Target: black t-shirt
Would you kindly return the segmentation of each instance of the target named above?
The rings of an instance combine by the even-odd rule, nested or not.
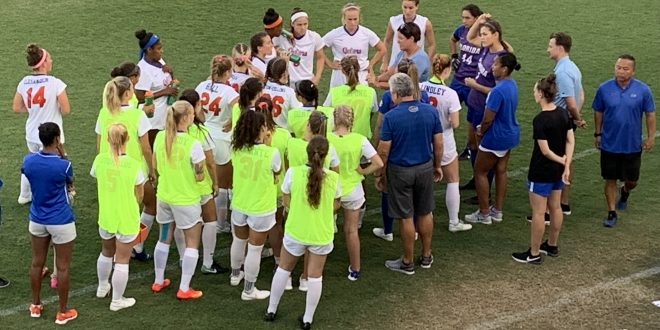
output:
[[[564,166],[545,157],[542,152],[538,144],[538,140],[546,140],[551,151],[561,157],[565,155],[566,150],[567,131],[572,129],[568,111],[560,106],[551,111],[542,111],[533,119],[533,131],[534,147],[529,167],[528,180],[535,182],[555,182],[560,180],[564,170]]]

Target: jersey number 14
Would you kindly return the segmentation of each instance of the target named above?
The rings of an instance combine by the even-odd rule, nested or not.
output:
[[[43,108],[44,104],[45,104],[46,100],[44,96],[45,92],[45,86],[41,86],[33,96],[32,92],[33,94],[33,88],[29,88],[26,92],[27,96],[27,108],[32,108],[33,104],[37,105],[38,104],[40,108]]]

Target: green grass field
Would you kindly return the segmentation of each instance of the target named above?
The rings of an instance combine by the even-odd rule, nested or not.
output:
[[[621,1],[522,1],[502,0],[477,3],[502,23],[505,39],[512,44],[524,68],[513,74],[520,87],[518,118],[523,128],[521,145],[513,151],[509,167],[511,172],[503,223],[490,226],[477,226],[472,231],[456,234],[448,233],[443,185],[437,185],[434,244],[435,265],[429,270],[420,269],[411,277],[393,273],[383,266],[384,260],[400,254],[399,240],[389,243],[373,237],[370,229],[380,225],[379,198],[373,189],[367,194],[370,213],[361,232],[363,273],[359,281],[350,283],[344,275],[348,259],[342,234],[338,235],[325,271],[323,296],[315,317],[315,328],[618,328],[639,329],[660,328],[660,311],[650,300],[660,299],[660,268],[658,210],[660,150],[644,154],[641,181],[615,229],[604,229],[600,222],[606,211],[599,172],[598,153],[593,151],[593,123],[590,106],[598,84],[612,76],[615,57],[627,52],[637,57],[637,77],[651,85],[660,104],[659,30],[651,27],[660,11],[660,3],[653,0]],[[126,60],[137,60],[137,42],[132,33],[141,27],[155,32],[164,40],[164,59],[171,65],[185,88],[193,87],[208,76],[208,64],[213,54],[228,53],[236,42],[246,42],[252,33],[260,30],[263,12],[272,4],[285,17],[292,7],[303,6],[310,14],[310,28],[322,34],[339,25],[342,1],[155,1],[151,2],[62,0],[56,1],[6,0],[0,14],[0,65],[3,75],[0,86],[2,134],[0,176],[6,184],[1,193],[4,223],[0,228],[0,276],[11,278],[13,285],[0,291],[0,328],[52,328],[56,308],[55,291],[45,286],[41,294],[48,303],[41,319],[30,319],[24,307],[30,300],[28,277],[31,250],[27,230],[27,207],[17,205],[20,163],[26,151],[24,136],[25,115],[11,113],[11,103],[18,81],[28,72],[23,51],[28,42],[36,42],[50,51],[54,59],[53,74],[67,83],[73,112],[64,119],[68,152],[74,164],[78,193],[76,206],[78,236],[73,254],[71,306],[78,309],[80,317],[68,326],[75,328],[148,328],[203,327],[267,329],[292,328],[304,307],[304,294],[297,291],[284,294],[277,322],[270,324],[260,320],[268,302],[242,302],[239,288],[229,286],[226,276],[194,276],[192,284],[206,293],[201,300],[185,302],[176,301],[174,287],[158,295],[151,294],[152,264],[131,263],[132,275],[125,295],[137,298],[136,307],[115,313],[108,311],[109,299],[95,299],[96,261],[100,247],[96,222],[97,210],[95,181],[87,174],[95,153],[94,125],[101,101],[99,97],[112,67]],[[531,121],[537,110],[531,91],[534,81],[552,70],[554,63],[546,54],[547,37],[551,31],[567,31],[574,39],[571,57],[582,70],[586,99],[583,113],[591,126],[578,132],[572,203],[574,212],[566,218],[560,241],[561,257],[547,258],[541,266],[520,265],[511,260],[510,253],[526,248],[530,229],[524,218],[529,209],[524,183],[531,150]],[[460,21],[462,1],[422,1],[420,14],[430,17],[434,25],[438,51],[448,53],[447,39]],[[400,13],[399,1],[362,0],[364,24],[383,37],[388,17]],[[219,235],[217,255],[224,266],[228,264],[229,235]],[[263,261],[258,287],[269,288],[273,258]],[[176,285],[180,272],[174,266],[166,272]],[[457,145],[463,146],[465,132],[462,127],[456,134]],[[469,177],[469,164],[461,163],[463,182]],[[461,216],[474,208],[463,204]],[[322,86],[328,85],[330,75],[326,72]],[[146,247],[152,251],[156,234]],[[176,260],[176,252],[171,253],[170,262]]]

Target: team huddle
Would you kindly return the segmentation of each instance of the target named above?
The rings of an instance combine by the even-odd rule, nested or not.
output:
[[[113,69],[103,91],[95,128],[97,153],[88,173],[96,179],[98,195],[98,230],[102,246],[97,261],[97,298],[111,296],[110,311],[133,307],[137,300],[124,295],[129,280],[129,261],[153,262],[155,277],[150,290],[161,294],[173,283],[165,276],[172,242],[176,244],[181,275],[176,297],[181,300],[197,299],[206,294],[190,286],[201,255],[201,274],[228,274],[230,286],[242,285],[241,300],[269,300],[263,320],[274,322],[284,291],[293,289],[294,280],[306,295],[305,311],[299,318],[300,328],[310,329],[322,293],[323,273],[327,257],[333,250],[339,208],[343,209],[343,229],[349,259],[346,277],[357,282],[362,274],[359,232],[366,209],[366,176],[373,175],[380,198],[383,227],[373,228],[374,236],[392,242],[394,219],[399,219],[402,255],[384,264],[393,271],[413,276],[416,264],[425,269],[432,267],[434,182],[446,181],[445,200],[450,233],[469,231],[473,225],[503,221],[509,155],[520,142],[520,126],[517,120],[518,86],[511,74],[521,69],[512,45],[504,39],[500,23],[472,3],[462,8],[462,22],[449,38],[449,54],[438,54],[431,20],[418,14],[419,0],[401,0],[402,14],[390,18],[384,39],[360,23],[360,7],[350,2],[341,9],[342,25],[322,36],[309,29],[310,15],[298,7],[291,12],[289,29],[276,11],[270,8],[263,17],[263,31],[252,35],[249,42],[236,44],[229,54],[212,56],[208,76],[193,89],[181,89],[173,67],[162,59],[164,43],[156,33],[138,30],[139,62],[124,62]],[[33,71],[19,83],[13,105],[14,112],[27,112],[26,137],[29,153],[23,160],[19,204],[30,203],[29,222],[33,253],[30,277],[32,296],[30,316],[39,318],[44,308],[39,294],[48,252],[52,246],[55,263],[50,285],[60,294],[55,323],[64,324],[78,316],[77,310],[68,307],[69,268],[76,231],[72,206],[75,192],[71,162],[67,160],[62,116],[70,112],[65,83],[50,74],[54,60],[47,50],[31,43],[27,48],[27,62]],[[548,39],[548,55],[557,62],[554,73],[539,79],[533,87],[534,98],[541,110],[533,121],[534,144],[527,181],[531,208],[531,240],[527,251],[511,254],[516,262],[541,264],[543,255],[558,257],[558,239],[564,215],[571,215],[569,194],[576,129],[588,127],[580,112],[584,102],[581,71],[568,57],[573,42],[568,34],[555,31]],[[603,225],[613,227],[639,177],[642,150],[653,148],[655,131],[655,106],[649,86],[634,78],[635,58],[624,54],[616,60],[615,77],[601,84],[593,101],[595,145],[601,150],[601,169],[609,209]],[[214,260],[218,233],[231,233],[230,264],[227,269]],[[276,266],[269,291],[256,288],[262,258],[273,256]],[[460,218],[461,189],[475,189],[478,209]],[[467,107],[467,137],[464,150],[458,150],[454,130],[461,124],[462,103]],[[474,177],[460,188],[459,159],[470,159]],[[320,101],[319,84],[327,66],[332,72],[326,99]],[[159,231],[153,254],[146,251],[144,244],[155,221]],[[421,239],[421,256],[414,260],[414,242]],[[303,260],[302,274],[292,277],[300,256]],[[642,119],[645,115],[648,137],[642,142]],[[549,228],[548,239],[543,241],[546,224]],[[327,58],[324,49],[329,48],[333,57]],[[377,89],[385,90],[379,100]]]

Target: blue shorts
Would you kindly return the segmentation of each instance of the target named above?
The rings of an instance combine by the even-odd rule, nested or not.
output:
[[[470,87],[466,86],[465,84],[461,83],[455,79],[453,79],[449,87],[455,91],[458,95],[460,103],[461,102],[467,104],[467,99],[470,91]]]
[[[561,190],[564,186],[564,182],[561,180],[554,182],[535,182],[527,181],[527,187],[528,191],[539,195],[544,197],[548,197],[552,191],[557,190]]]
[[[477,129],[476,128],[476,126],[480,125],[483,119],[484,113],[485,111],[482,109],[481,111],[473,109],[472,107],[468,106],[467,117],[467,121],[472,124],[473,128]]]

